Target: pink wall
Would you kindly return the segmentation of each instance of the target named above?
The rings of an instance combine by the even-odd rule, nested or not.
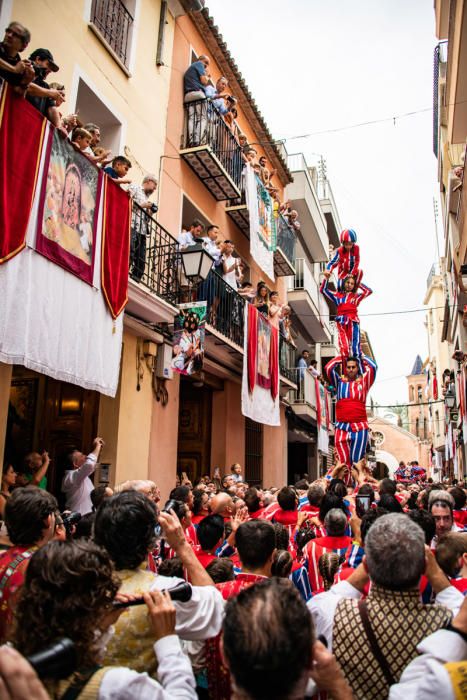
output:
[[[163,501],[167,499],[170,491],[175,485],[177,458],[178,424],[179,410],[179,375],[174,372],[174,378],[166,383],[169,396],[168,404],[164,407],[154,399],[151,424],[151,440],[149,454],[148,478],[156,482],[160,489]]]

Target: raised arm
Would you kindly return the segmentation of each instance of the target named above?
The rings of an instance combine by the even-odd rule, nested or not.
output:
[[[359,305],[363,299],[364,299],[370,296],[373,292],[373,290],[363,283],[361,282],[359,286],[359,289],[357,293],[357,305]]]
[[[341,371],[342,358],[338,355],[330,361],[325,367],[325,372],[328,376],[330,381],[335,387],[337,390],[339,380],[339,376]]]
[[[375,380],[377,369],[377,363],[372,359],[367,356],[363,355],[362,357],[362,361],[364,368],[363,380],[366,387],[368,389],[372,386]]]
[[[327,264],[326,267],[327,270],[331,271],[337,266],[339,259],[339,247],[331,259]]]
[[[328,279],[324,278],[321,284],[320,288],[320,292],[331,301],[335,304],[337,305],[339,304],[339,300],[335,294],[329,289],[329,284]]]

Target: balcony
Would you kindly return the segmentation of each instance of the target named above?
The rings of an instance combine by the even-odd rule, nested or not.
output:
[[[221,115],[212,102],[206,99],[184,104],[185,117],[183,138],[180,154],[211,193],[217,201],[235,199],[241,196],[241,176],[243,165],[240,147]]]
[[[172,322],[181,293],[179,278],[180,263],[177,240],[151,216],[134,202],[131,231],[131,250],[129,272],[130,276],[129,285],[129,301],[126,309],[130,314],[150,323]]]
[[[288,303],[301,324],[309,340],[313,342],[328,343],[332,340],[328,323],[329,310],[323,296],[319,292],[318,284],[307,260],[298,257],[295,262],[296,271],[288,292]]]
[[[313,260],[327,260],[329,244],[328,240],[326,219],[321,209],[317,193],[312,181],[307,164],[302,154],[288,155],[288,167],[292,171],[294,182],[287,186],[287,199],[291,200],[293,207],[298,213],[302,231],[298,234],[305,249]]]
[[[131,36],[134,18],[121,0],[93,0],[91,12],[91,27],[99,37],[103,40],[114,55],[117,60],[122,63],[125,68],[128,68],[129,60],[129,52],[131,41]]]

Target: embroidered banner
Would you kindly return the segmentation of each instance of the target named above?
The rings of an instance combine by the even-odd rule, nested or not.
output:
[[[242,382],[242,414],[260,423],[275,426],[280,425],[279,390],[279,364],[278,360],[279,346],[278,330],[270,325],[254,306],[247,304],[245,308],[244,335],[244,356]]]
[[[174,325],[173,356],[171,365],[174,370],[179,373],[185,375],[191,375],[202,370],[203,366],[204,352],[205,326],[207,302],[192,302],[178,305],[180,313],[175,317]]]
[[[21,97],[14,94],[10,86],[6,82],[0,94],[0,184],[1,189],[0,204],[0,264],[5,263],[25,247],[26,234],[34,196],[42,151],[44,133],[47,120],[29,103]]]
[[[104,199],[102,233],[101,280],[102,290],[109,309],[114,319],[125,309],[128,299],[128,279],[130,244],[131,206],[131,200],[127,192],[123,190],[108,177],[104,178]]]
[[[268,277],[274,281],[274,252],[276,244],[276,224],[274,213],[273,203],[269,194],[257,177],[251,165],[246,164],[243,172],[246,200],[249,215],[250,231],[250,252],[252,257]]]
[[[99,206],[101,172],[87,157],[82,154],[56,129],[51,129],[42,187],[36,242],[36,250],[51,260],[89,284],[93,282],[93,274],[97,218]]]

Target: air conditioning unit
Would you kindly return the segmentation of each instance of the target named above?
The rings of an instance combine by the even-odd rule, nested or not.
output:
[[[160,378],[167,379],[173,379],[173,370],[171,364],[173,354],[171,344],[164,343],[159,346],[156,361],[156,376]]]

